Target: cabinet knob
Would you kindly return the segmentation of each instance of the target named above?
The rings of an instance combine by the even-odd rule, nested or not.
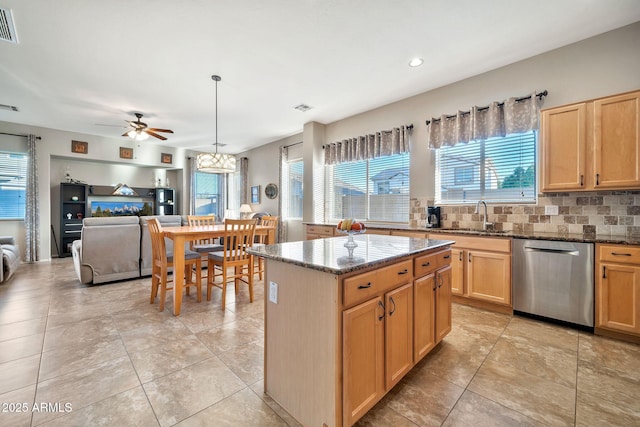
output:
[[[580,186],[584,186],[584,175],[581,174],[580,177]]]
[[[599,173],[597,173],[596,176],[596,185],[599,185]]]
[[[426,267],[430,266],[430,262],[425,262],[427,263],[424,263],[420,266],[425,267]]]
[[[408,274],[408,269],[405,269],[399,272],[398,271],[398,275],[401,275]]]

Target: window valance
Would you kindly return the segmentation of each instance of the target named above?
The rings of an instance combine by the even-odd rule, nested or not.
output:
[[[493,102],[487,107],[473,107],[467,112],[458,111],[455,115],[450,116],[444,115],[439,118],[434,118],[427,122],[428,134],[428,148],[439,148],[443,146],[452,146],[458,143],[467,143],[473,140],[483,140],[494,137],[537,130],[539,126],[539,112],[543,97],[547,95],[547,90],[541,93],[519,98],[510,98],[501,103]]]
[[[402,153],[410,151],[410,145],[409,138],[413,125],[408,125],[363,136],[348,139],[324,145],[325,160],[324,161],[325,165],[337,164],[347,162],[365,160],[385,156]]]

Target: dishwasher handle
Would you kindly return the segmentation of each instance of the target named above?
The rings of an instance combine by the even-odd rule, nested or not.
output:
[[[524,249],[527,252],[539,252],[550,253],[563,254],[575,256],[579,256],[579,250],[562,249],[544,248],[525,246]]]

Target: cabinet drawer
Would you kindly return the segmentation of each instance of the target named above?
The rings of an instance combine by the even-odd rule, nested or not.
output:
[[[640,264],[640,246],[614,245],[598,245],[598,257],[601,262],[611,262],[629,264]]]
[[[447,234],[433,233],[429,236],[434,239],[443,240],[451,240],[455,241],[454,247],[467,249],[511,253],[511,238],[466,236],[451,234]]]
[[[307,234],[312,234],[330,237],[334,235],[334,227],[332,226],[307,226],[306,230]]]
[[[358,302],[364,301],[376,295],[381,294],[390,289],[398,285],[412,280],[413,275],[412,260],[407,260],[395,264],[372,271],[347,278],[343,280],[344,303],[345,307]]]
[[[415,258],[415,262],[414,267],[415,277],[421,277],[430,273],[450,263],[451,261],[451,249],[441,251],[431,254],[429,254]]]

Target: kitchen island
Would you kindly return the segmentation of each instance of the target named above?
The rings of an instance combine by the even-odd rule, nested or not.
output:
[[[362,234],[352,238],[356,246],[351,252],[345,247],[348,237],[338,237],[280,244],[251,249],[250,253],[265,258],[265,358],[264,391],[304,426],[351,426],[372,407],[421,359],[451,330],[451,287],[450,246],[454,241]]]

